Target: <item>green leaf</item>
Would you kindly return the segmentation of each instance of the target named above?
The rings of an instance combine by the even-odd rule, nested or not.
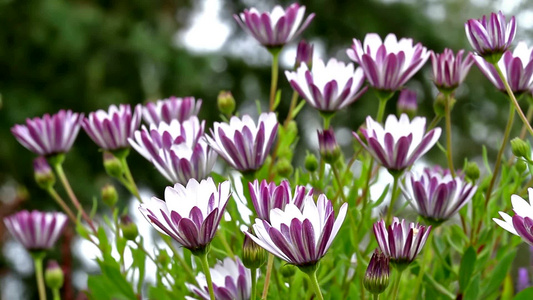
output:
[[[424,279],[430,283],[434,289],[444,296],[449,299],[454,299],[456,298],[454,294],[446,289],[446,288],[437,282],[430,276],[427,275],[429,274],[424,274]]]
[[[480,289],[480,276],[478,273],[472,280],[468,286],[465,291],[464,298],[465,299],[478,299],[478,297]]]
[[[528,287],[530,288],[527,288],[518,293],[514,298],[514,300],[528,300],[533,299],[533,287]]]
[[[513,250],[508,253],[500,260],[495,268],[492,273],[492,275],[488,281],[486,280],[484,281],[488,283],[485,285],[482,298],[486,298],[493,293],[498,290],[511,266],[511,264],[516,254],[516,250]]]
[[[464,292],[468,286],[470,282],[475,265],[476,261],[476,252],[471,245],[464,253],[461,261],[459,273],[459,282],[460,292]]]

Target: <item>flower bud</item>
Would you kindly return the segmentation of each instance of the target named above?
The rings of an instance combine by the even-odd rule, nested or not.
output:
[[[527,167],[528,167],[526,162],[521,159],[520,159],[516,161],[515,164],[516,171],[520,174],[522,174],[525,170],[526,172]]]
[[[398,99],[397,106],[397,111],[399,116],[403,113],[404,113],[408,115],[411,120],[416,114],[418,106],[417,101],[417,96],[416,92],[408,89],[403,89],[400,94]]]
[[[294,67],[296,70],[299,66],[300,68],[301,63],[305,63],[310,71],[312,67],[313,51],[313,45],[308,43],[304,40],[302,40],[298,45],[297,49],[295,65]]]
[[[318,161],[317,157],[313,154],[308,152],[305,158],[305,160],[304,165],[306,170],[310,172],[315,172],[318,168]]]
[[[340,157],[341,151],[339,145],[337,144],[333,128],[332,128],[318,132],[319,147],[320,153],[325,162],[332,164]]]
[[[465,175],[467,179],[473,182],[477,180],[480,176],[480,171],[478,165],[474,162],[468,162],[464,171]]]
[[[512,152],[515,156],[519,157],[523,157],[529,160],[530,158],[531,149],[527,143],[518,137],[511,140],[511,146]]]
[[[117,178],[122,176],[123,175],[123,171],[121,162],[110,152],[104,150],[103,155],[103,164],[106,172],[109,176]]]
[[[111,208],[113,208],[117,202],[118,200],[118,194],[114,186],[110,184],[106,184],[101,190],[101,194],[102,200],[105,204]]]
[[[55,290],[59,289],[63,286],[64,280],[64,275],[62,270],[58,264],[56,260],[52,260],[48,262],[47,267],[44,274],[46,286],[53,290]]]
[[[235,100],[231,92],[227,91],[220,91],[218,96],[217,101],[218,108],[220,112],[226,115],[232,115],[235,110],[236,106]]]
[[[288,177],[293,173],[294,169],[289,159],[282,157],[277,162],[275,168],[276,166],[276,171],[280,176],[284,177]]]
[[[250,269],[256,269],[261,267],[265,263],[267,256],[266,250],[265,250],[254,242],[248,235],[245,235],[243,245],[243,262],[244,266]]]
[[[41,157],[36,158],[33,163],[34,167],[34,176],[35,180],[40,187],[45,190],[51,188],[55,183],[55,176],[52,170],[45,157],[39,156]]]
[[[121,217],[121,219],[120,228],[124,237],[128,240],[134,241],[138,235],[138,229],[136,225],[127,214]]]
[[[289,278],[293,276],[294,276],[295,273],[297,268],[293,265],[289,264],[284,264],[286,265],[282,266],[280,271],[283,277],[285,278]]]
[[[363,280],[363,285],[370,293],[375,294],[379,294],[383,292],[388,287],[389,281],[390,267],[389,262],[389,258],[387,257],[377,249],[376,249],[371,258]]]
[[[158,254],[157,257],[157,262],[162,266],[167,266],[170,262],[170,257],[165,249],[161,249]]]

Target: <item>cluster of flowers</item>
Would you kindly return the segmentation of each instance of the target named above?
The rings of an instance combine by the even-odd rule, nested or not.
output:
[[[387,35],[383,41],[378,34],[368,33],[363,41],[355,39],[347,54],[359,67],[332,59],[327,62],[313,58],[313,47],[305,42],[299,43],[295,70],[284,72],[292,88],[312,107],[321,112],[325,119],[354,102],[370,87],[380,92],[380,108],[397,91],[403,90],[398,103],[405,113],[399,116],[389,115],[382,126],[383,109],[375,120],[368,115],[365,125],[352,135],[369,154],[392,174],[412,206],[431,226],[425,226],[390,217],[394,207],[392,200],[389,208],[389,218],[374,223],[374,233],[379,248],[372,257],[364,284],[371,293],[380,294],[388,285],[389,262],[401,271],[415,259],[428,239],[432,226],[438,226],[455,215],[473,196],[478,188],[452,169],[446,170],[437,167],[427,168],[421,173],[407,171],[415,162],[435,145],[441,135],[441,128],[430,128],[426,133],[426,118],[407,116],[416,109],[416,95],[402,87],[431,57],[434,83],[441,93],[449,95],[460,85],[475,62],[498,89],[505,90],[507,81],[513,93],[530,92],[533,86],[533,50],[520,42],[513,52],[508,50],[514,37],[516,25],[513,17],[508,24],[501,12],[478,20],[469,20],[465,25],[468,38],[478,55],[445,49],[443,53],[435,53],[409,38],[398,39],[394,34]],[[209,134],[205,134],[205,122],[197,118],[203,101],[189,97],[164,99],[144,106],[112,105],[107,112],[99,109],[88,116],[63,110],[56,114],[27,120],[25,125],[15,125],[11,131],[22,145],[40,156],[36,161],[36,174],[45,180],[52,171],[47,161],[56,167],[59,162],[54,158],[69,152],[81,126],[100,148],[115,158],[124,159],[124,153],[130,146],[152,163],[172,185],[166,188],[163,200],[153,197],[140,205],[140,211],[157,230],[169,236],[196,255],[202,257],[207,254],[231,195],[230,181],[217,184],[210,176],[218,154],[235,170],[248,174],[262,168],[279,132],[276,112],[261,113],[256,123],[248,114],[241,118],[234,116],[227,122],[215,122]],[[245,232],[247,243],[254,243],[288,263],[297,266],[312,277],[320,260],[327,252],[340,229],[348,211],[348,203],[338,206],[336,217],[333,203],[324,195],[304,186],[295,186],[294,191],[286,179],[279,184],[256,180],[249,183],[250,200],[257,216],[250,232]],[[252,8],[234,17],[242,27],[268,49],[280,48],[301,33],[313,19],[313,13],[304,21],[305,7],[294,4],[285,9],[276,6],[272,12],[261,13]],[[245,257],[242,262],[237,258],[227,258],[211,270],[212,279],[207,268],[197,278],[197,283],[188,285],[189,290],[202,298],[245,299],[250,297],[251,274],[260,266],[251,262]],[[10,232],[30,250],[44,250],[53,246],[68,218],[61,213],[22,212],[4,220]],[[533,208],[516,195],[512,199],[517,214],[512,218],[502,212],[504,221],[495,220],[504,228],[533,244]],[[333,129],[326,125],[318,134],[321,156],[331,165],[340,155]],[[139,129],[142,118],[147,123]],[[500,68],[504,79],[499,76]]]

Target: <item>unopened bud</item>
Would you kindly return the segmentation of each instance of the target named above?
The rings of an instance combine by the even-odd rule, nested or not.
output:
[[[306,170],[310,172],[315,172],[318,168],[318,161],[317,157],[313,154],[311,153],[307,153],[304,164]]]
[[[284,278],[289,278],[293,276],[294,276],[295,273],[297,269],[298,268],[293,265],[289,264],[285,264],[285,265],[281,267],[281,273]]]
[[[47,285],[50,289],[55,290],[59,289],[63,286],[64,280],[64,274],[62,270],[58,264],[56,260],[52,260],[48,262],[47,267],[44,274],[46,286]]]
[[[518,159],[515,163],[515,167],[517,172],[520,174],[524,173],[526,170],[528,166],[526,162],[521,159]]]
[[[261,267],[265,263],[267,256],[266,250],[265,250],[252,240],[249,236],[245,234],[243,245],[243,262],[244,266],[250,269],[256,269]]]
[[[294,68],[296,69],[300,67],[301,63],[305,63],[310,71],[312,67],[313,51],[313,45],[308,43],[304,40],[302,40],[298,45],[297,49],[295,65]]]
[[[340,147],[337,143],[333,129],[334,128],[330,128],[322,131],[318,131],[318,135],[319,147],[320,153],[325,162],[332,164],[340,157],[341,153]]]
[[[397,106],[397,111],[399,115],[403,114],[404,113],[408,115],[411,119],[416,115],[418,106],[417,101],[417,96],[416,92],[408,89],[403,89],[400,94],[398,99]]]
[[[117,202],[118,200],[118,194],[114,186],[110,184],[106,184],[101,190],[101,194],[102,200],[105,204],[111,208],[113,208]]]
[[[123,236],[128,240],[134,241],[138,235],[138,229],[136,225],[131,219],[128,215],[125,215],[121,217],[121,221],[120,226]]]
[[[376,249],[371,258],[363,280],[363,285],[370,293],[375,294],[379,294],[383,292],[387,288],[389,284],[390,266],[389,262],[389,258],[382,253]]]
[[[34,160],[33,164],[34,168],[34,178],[37,183],[41,188],[46,190],[50,188],[54,185],[56,180],[53,172],[50,166],[47,161],[44,157],[40,156]]]
[[[521,139],[517,137],[511,140],[511,146],[512,152],[515,156],[519,157],[523,157],[527,159],[528,161],[530,158],[531,150],[529,146],[526,142]]]
[[[480,171],[478,165],[474,162],[468,162],[464,171],[466,178],[473,182],[477,180],[480,176]]]
[[[103,164],[106,172],[109,176],[117,178],[122,177],[123,173],[122,165],[119,159],[114,156],[111,152],[105,151],[103,153]]]
[[[236,107],[236,103],[234,98],[231,92],[227,91],[220,91],[218,96],[217,101],[218,108],[220,112],[226,115],[232,115],[235,110]]]
[[[289,159],[285,158],[281,158],[277,161],[276,166],[276,171],[280,176],[288,178],[292,173],[293,173],[294,169]]]

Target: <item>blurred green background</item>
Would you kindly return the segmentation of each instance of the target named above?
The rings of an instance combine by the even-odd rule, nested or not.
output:
[[[231,90],[241,112],[255,112],[255,100],[267,101],[270,82],[270,55],[239,28],[231,15],[253,5],[262,10],[269,10],[276,4],[287,6],[291,1],[234,1],[212,0],[185,1],[141,0],[82,0],[0,0],[0,92],[2,100],[0,110],[0,217],[21,208],[57,209],[47,195],[37,188],[33,180],[32,160],[34,155],[19,145],[10,133],[10,127],[27,119],[67,108],[86,114],[97,109],[106,109],[110,104],[127,103],[135,104],[172,96],[193,96],[204,100],[200,116],[210,124],[219,120],[215,99],[220,90]],[[505,1],[421,0],[395,1],[391,0],[327,1],[301,1],[316,17],[302,37],[315,44],[315,55],[325,59],[333,57],[349,62],[344,50],[351,46],[353,38],[362,39],[367,32],[378,32],[382,37],[391,32],[400,37],[410,37],[438,53],[445,48],[470,50],[463,28],[465,20],[502,9],[508,15],[516,15],[518,20],[517,40],[529,40],[533,27],[533,1]],[[453,112],[455,160],[460,166],[465,158],[479,161],[482,143],[487,145],[490,155],[494,156],[499,146],[509,103],[482,75],[474,65],[465,83],[457,92],[457,103]],[[101,166],[101,153],[84,132],[80,131],[79,136],[65,163],[66,171],[76,192],[88,206],[104,184],[113,181],[106,176]],[[368,92],[348,109],[338,114],[333,123],[336,129],[356,130],[367,115],[375,115],[378,103],[372,92]],[[419,114],[433,118],[432,105],[436,92],[431,83],[431,66],[430,61],[407,85],[419,93]],[[139,184],[161,192],[167,183],[149,163],[133,151],[129,159],[134,176]],[[33,299],[33,278],[31,272],[10,272],[13,265],[0,255],[0,290],[22,278],[30,283],[19,296],[26,299]],[[302,148],[314,147],[318,114],[307,107],[298,120],[307,119],[299,128],[303,137],[300,143]],[[284,75],[280,74],[280,87],[283,91],[279,117],[285,118],[291,91]],[[297,41],[293,41],[282,53],[282,70],[292,68]],[[344,134],[339,142],[349,149],[352,141],[351,135]],[[444,163],[444,156],[435,150],[431,153],[436,162]],[[9,238],[0,226],[0,245]],[[395,101],[390,101],[387,112],[394,113]],[[516,122],[515,131],[521,126]]]

